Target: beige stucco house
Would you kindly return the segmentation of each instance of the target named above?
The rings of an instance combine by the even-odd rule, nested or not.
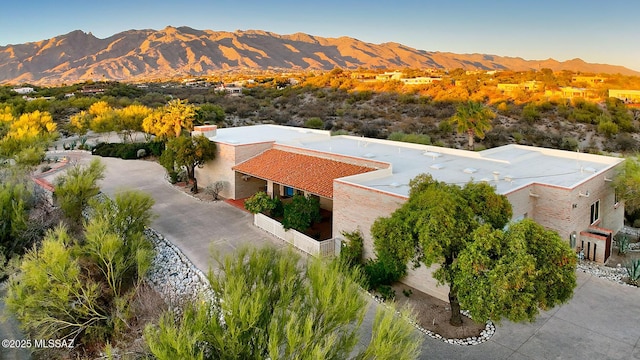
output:
[[[218,157],[196,172],[199,183],[204,185],[221,180],[226,185],[220,195],[229,199],[247,198],[258,191],[265,191],[273,196],[287,197],[296,192],[318,197],[323,208],[332,212],[332,241],[340,243],[343,231],[360,230],[365,236],[365,257],[375,257],[370,227],[378,217],[388,216],[408,199],[409,181],[419,174],[430,173],[436,180],[462,185],[470,181],[486,181],[509,199],[513,208],[513,221],[530,218],[546,227],[557,231],[577,252],[582,251],[587,259],[604,263],[610,254],[612,236],[623,227],[624,205],[618,202],[611,182],[622,159],[613,157],[517,145],[508,145],[478,152],[350,136],[333,136],[327,131],[271,125],[252,126],[218,129],[213,126],[195,129],[217,144]],[[438,286],[431,275],[432,269],[421,267],[410,272],[403,282],[446,301],[448,290],[447,286]]]

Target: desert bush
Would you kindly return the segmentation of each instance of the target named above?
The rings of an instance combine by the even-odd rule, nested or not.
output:
[[[130,309],[131,300],[150,266],[153,256],[152,245],[143,234],[143,230],[153,218],[150,211],[154,201],[148,195],[132,191],[116,194],[115,200],[105,199],[101,202],[95,200],[91,202],[92,209],[88,211],[89,219],[85,224],[83,239],[74,239],[64,226],[48,231],[40,247],[35,247],[25,255],[20,267],[20,273],[11,279],[7,301],[8,308],[36,338],[51,339],[80,339],[85,343],[95,340],[103,340],[126,330],[133,315]]]
[[[295,194],[291,202],[284,205],[284,211],[282,225],[285,230],[294,229],[303,232],[315,222],[320,221],[320,207],[318,198],[311,196],[306,197],[303,195]]]
[[[313,118],[309,118],[304,124],[304,127],[309,128],[315,129],[319,129],[323,128],[324,124],[324,122],[318,117],[311,117]]]
[[[431,143],[431,139],[429,135],[423,134],[408,134],[401,132],[392,132],[388,137],[389,140],[405,142],[421,144],[430,145]]]
[[[340,258],[342,262],[350,268],[356,267],[362,263],[362,259],[364,248],[364,240],[362,234],[359,230],[354,230],[356,231],[348,232],[344,231],[340,234],[345,237],[346,241],[342,243],[342,247],[340,251]]]
[[[249,198],[245,200],[244,205],[245,209],[251,213],[256,214],[271,210],[275,208],[275,203],[271,197],[264,191],[260,191],[255,194]]]
[[[164,143],[152,141],[154,142],[142,143],[100,143],[95,146],[92,151],[93,154],[104,157],[114,157],[124,159],[137,159],[139,150],[144,150],[147,154],[151,154],[155,156],[160,156],[164,149]]]
[[[400,260],[393,257],[386,253],[382,253],[374,260],[370,259],[364,264],[365,286],[370,290],[376,290],[382,285],[390,285],[397,281],[406,275],[406,264]]]
[[[144,337],[154,357],[161,360],[186,359],[381,359],[416,359],[421,341],[411,325],[395,315],[395,309],[380,308],[376,314],[370,343],[354,351],[358,344],[366,308],[366,300],[358,289],[355,274],[345,271],[338,262],[325,263],[318,260],[303,263],[296,254],[271,248],[241,250],[219,261],[221,270],[217,276],[210,272],[209,281],[218,297],[189,304],[181,316],[171,313],[164,314],[157,325],[148,325],[144,332]]]
[[[224,186],[224,182],[220,181],[217,181],[212,184],[208,185],[205,189],[205,193],[212,196],[213,200],[218,200],[219,198],[219,193],[223,190]]]
[[[525,105],[522,112],[522,116],[523,120],[530,124],[532,124],[536,122],[541,119],[541,116],[535,104],[531,103]]]

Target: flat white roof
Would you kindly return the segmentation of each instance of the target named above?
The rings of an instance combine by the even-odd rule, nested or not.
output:
[[[498,193],[505,194],[533,183],[538,183],[567,188],[572,188],[622,162],[620,158],[512,144],[477,152],[392,141],[350,136],[331,136],[329,131],[307,129],[275,125],[256,125],[250,126],[218,129],[215,137],[209,140],[234,145],[240,145],[272,141],[278,144],[390,163],[392,170],[391,174],[374,172],[351,176],[342,180],[351,183],[402,196],[408,196],[410,180],[422,173],[429,173],[437,180],[462,185],[470,181],[487,181],[495,187]]]

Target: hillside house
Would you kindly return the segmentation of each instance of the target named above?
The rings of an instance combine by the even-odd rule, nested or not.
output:
[[[196,171],[199,183],[205,185],[222,180],[225,185],[220,195],[229,199],[243,199],[263,190],[272,196],[287,197],[299,193],[318,197],[322,208],[331,212],[333,242],[340,244],[343,231],[361,230],[365,240],[365,257],[374,257],[374,251],[370,228],[376,218],[388,216],[408,199],[409,181],[421,173],[429,173],[437,180],[461,185],[470,181],[488,182],[501,194],[506,195],[513,207],[513,222],[528,217],[548,228],[555,230],[577,251],[582,251],[586,258],[601,263],[606,261],[611,250],[611,237],[623,227],[624,206],[617,201],[611,182],[622,159],[605,156],[517,145],[508,145],[479,152],[351,136],[333,136],[327,131],[272,125],[251,126],[217,129],[213,126],[195,129],[217,144],[217,158]],[[402,282],[446,301],[448,292],[447,286],[438,286],[430,274],[435,269],[422,267],[411,271]]]
[[[400,81],[404,83],[406,85],[423,85],[432,84],[433,82],[437,82],[442,80],[442,78],[438,77],[418,77],[414,78],[401,78]]]
[[[610,89],[607,96],[617,98],[627,103],[637,104],[640,103],[640,90],[618,90]]]
[[[20,87],[18,88],[13,88],[12,90],[18,94],[22,95],[34,93],[35,92],[34,88],[30,87]]]
[[[512,83],[507,83],[497,84],[497,89],[506,94],[510,94],[517,90],[530,91],[536,91],[542,88],[543,84],[534,80],[530,81],[526,81],[521,83],[516,84]]]
[[[572,82],[583,84],[586,84],[592,86],[603,83],[606,79],[606,78],[598,76],[573,76],[572,78]]]

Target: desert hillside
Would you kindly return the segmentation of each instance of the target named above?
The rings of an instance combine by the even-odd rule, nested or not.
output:
[[[587,63],[579,59],[561,62],[552,59],[536,60],[480,54],[457,54],[419,50],[396,43],[372,44],[348,37],[326,38],[301,33],[285,35],[256,30],[228,32],[207,30],[198,30],[187,27],[167,27],[161,30],[128,30],[103,39],[78,30],[46,40],[35,42],[0,47],[0,83],[60,84],[88,80],[130,80],[166,77],[178,75],[202,75],[222,70],[239,69],[293,69],[297,70],[316,69],[328,70],[337,67],[348,69],[364,68],[408,68],[526,70],[545,68],[583,72],[640,75],[639,73],[621,66]]]

